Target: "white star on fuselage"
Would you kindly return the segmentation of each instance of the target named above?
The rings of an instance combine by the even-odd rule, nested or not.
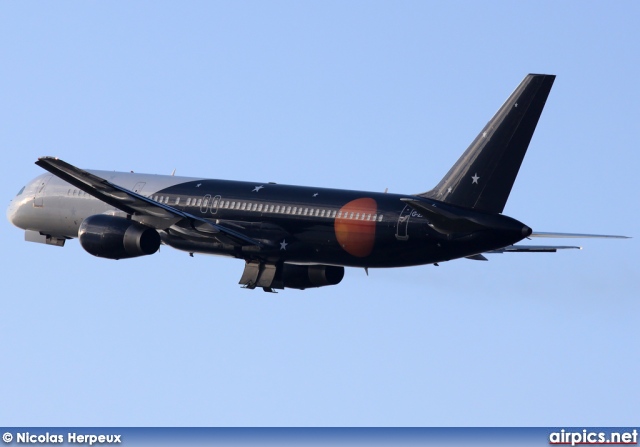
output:
[[[198,188],[201,186],[201,183],[200,183],[195,186]]]
[[[478,184],[478,181],[480,177],[479,177],[476,172],[474,176],[472,176],[472,184]]]
[[[313,197],[317,197],[318,195],[318,193],[314,193],[313,196]]]
[[[286,246],[289,244],[285,242],[287,241],[283,239],[282,243],[281,241],[280,244],[280,250],[286,250]]]
[[[257,186],[251,191],[254,192],[258,192],[265,187],[262,185],[259,186]]]

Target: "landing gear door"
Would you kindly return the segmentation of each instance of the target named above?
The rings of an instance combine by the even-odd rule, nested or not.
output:
[[[413,210],[410,206],[406,205],[405,206],[400,214],[397,224],[395,237],[399,240],[404,241],[408,240],[409,236],[408,235],[408,228],[409,220],[411,216]]]

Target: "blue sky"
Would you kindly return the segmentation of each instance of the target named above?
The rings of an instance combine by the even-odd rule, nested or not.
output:
[[[159,255],[117,262],[94,258],[72,240],[64,249],[24,242],[22,232],[2,219],[2,292],[0,424],[10,426],[410,426],[637,425],[640,411],[639,301],[637,147],[640,89],[638,2],[253,2],[4,2],[0,4],[0,144],[5,161],[0,187],[6,206],[24,183],[42,172],[33,162],[41,155],[55,155],[81,167],[194,176],[405,193],[419,193],[434,187],[527,72],[553,73],[558,76],[504,212],[537,230],[623,234],[636,237],[625,241],[583,240],[584,250],[550,254],[491,255],[489,263],[461,260],[435,266],[369,271],[350,269],[338,287],[270,294],[238,288],[243,262],[217,257],[195,256],[163,247]]]

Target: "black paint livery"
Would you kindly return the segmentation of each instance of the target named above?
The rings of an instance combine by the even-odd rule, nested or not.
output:
[[[464,257],[476,260],[486,260],[483,253],[550,251],[569,247],[512,245],[524,238],[534,236],[555,236],[559,234],[534,233],[525,224],[501,214],[503,210],[555,78],[551,75],[528,75],[487,124],[456,163],[434,189],[424,193],[404,195],[283,185],[268,183],[197,179],[169,183],[149,193],[141,180],[132,188],[107,179],[93,171],[84,171],[53,157],[41,157],[36,163],[72,186],[114,208],[118,212],[89,215],[79,224],[77,236],[85,249],[96,256],[117,259],[153,254],[162,243],[187,252],[225,255],[245,260],[245,268],[240,283],[247,288],[261,287],[266,291],[288,287],[301,289],[336,284],[342,280],[345,266],[366,268],[407,266],[436,263]],[[62,246],[64,239],[77,235],[39,229],[44,242]],[[24,226],[29,232],[38,229]]]

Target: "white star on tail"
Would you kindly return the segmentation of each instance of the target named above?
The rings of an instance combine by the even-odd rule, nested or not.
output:
[[[473,177],[472,175],[472,184],[478,184],[478,181],[480,177],[476,175],[478,174],[476,172]]]
[[[280,250],[285,250],[286,252],[286,246],[289,245],[286,241],[284,238],[282,242],[280,242]]]
[[[258,192],[265,187],[262,185],[259,186],[257,186],[251,191],[254,192]]]

